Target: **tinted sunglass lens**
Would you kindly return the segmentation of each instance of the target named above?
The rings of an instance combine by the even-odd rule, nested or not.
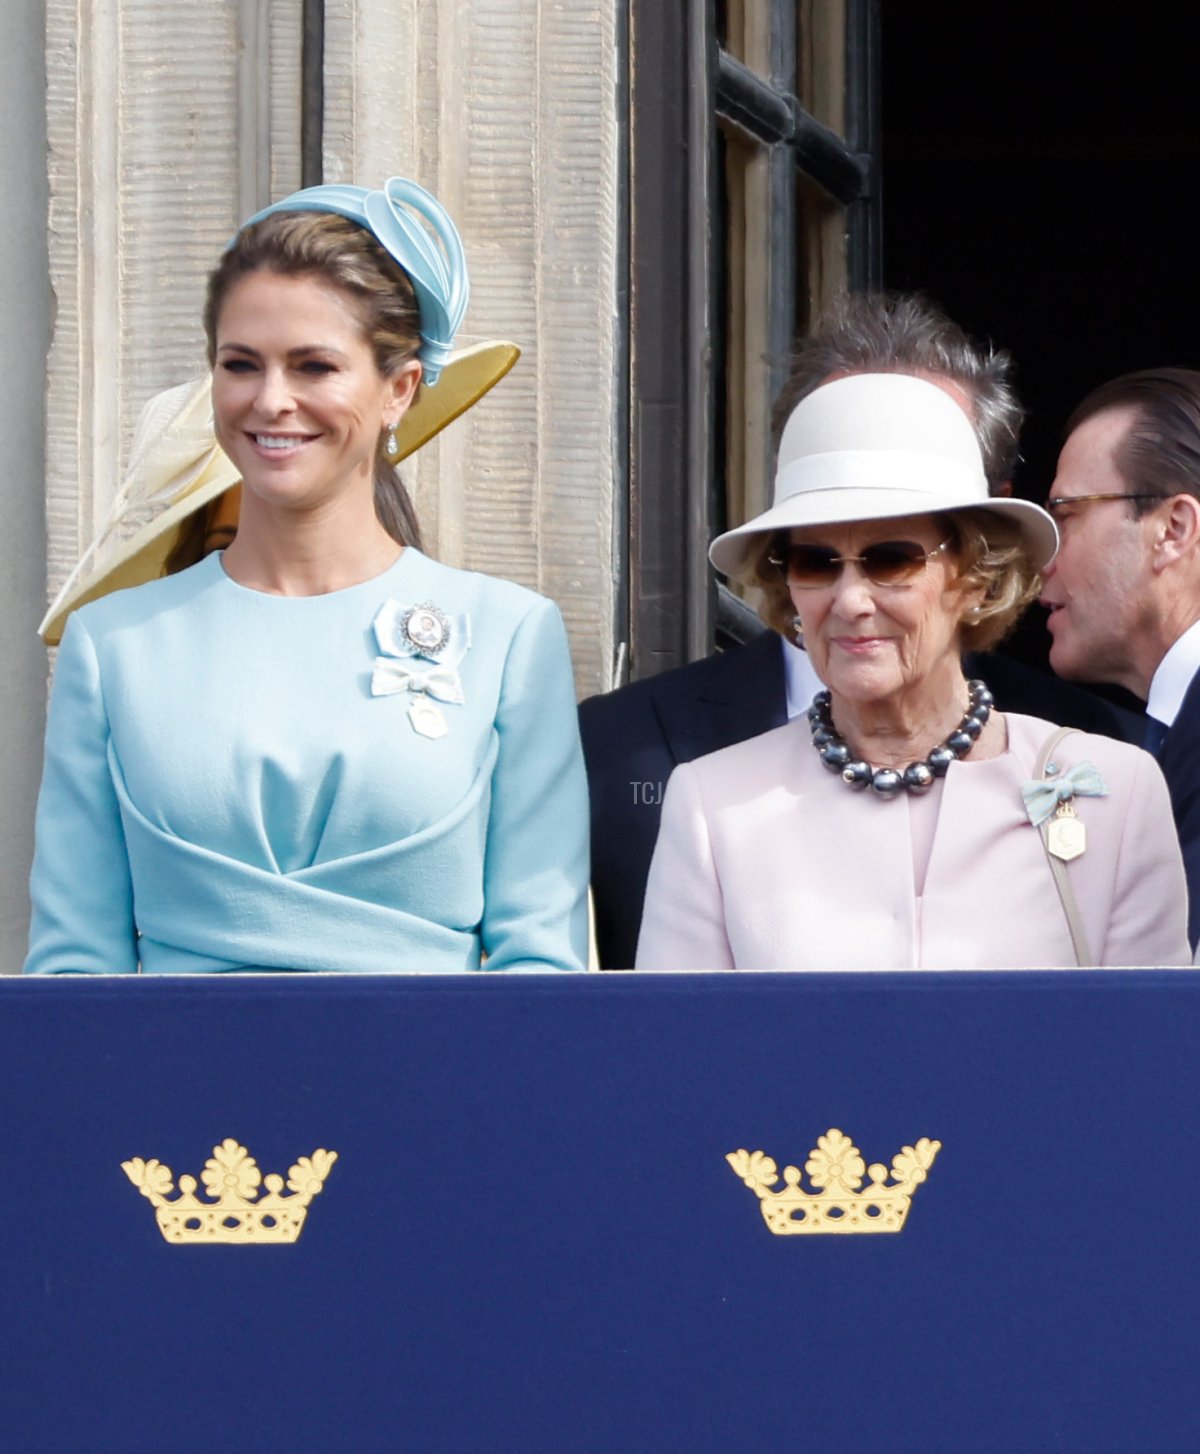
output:
[[[861,561],[864,573],[869,579],[879,584],[893,584],[909,579],[919,572],[926,560],[927,552],[919,543],[907,541],[889,542],[870,544],[862,550]]]
[[[837,580],[845,563],[852,561],[857,563],[863,575],[877,585],[895,585],[911,580],[923,570],[929,554],[921,544],[910,541],[883,541],[866,546],[859,556],[839,556],[831,547],[812,544],[792,544],[781,551],[782,570],[786,580],[791,585],[810,588],[830,586]]]
[[[785,576],[790,583],[800,586],[823,586],[834,582],[840,570],[840,560],[832,549],[826,547],[805,545],[790,545],[785,554]]]

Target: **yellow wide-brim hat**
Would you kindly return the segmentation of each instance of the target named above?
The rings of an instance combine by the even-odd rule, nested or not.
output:
[[[138,585],[161,576],[185,521],[240,481],[240,476],[215,439],[210,373],[162,392],[148,400],[136,428],[126,475],[106,522],[58,592],[38,629],[47,645],[58,645],[70,612],[113,591]],[[396,427],[397,448],[388,457],[394,465],[418,449],[466,411],[508,373],[521,355],[518,347],[509,341],[488,341],[452,352],[435,385],[423,387]]]

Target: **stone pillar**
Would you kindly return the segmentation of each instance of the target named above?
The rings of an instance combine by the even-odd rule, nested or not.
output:
[[[0,194],[6,198],[6,223],[0,230],[0,329],[9,351],[10,365],[0,397],[0,435],[5,441],[4,510],[0,541],[0,814],[4,847],[0,860],[0,974],[18,971],[24,958],[28,923],[28,876],[32,845],[33,811],[40,770],[45,694],[45,652],[35,634],[45,595],[44,427],[45,419],[43,362],[49,337],[52,302],[46,262],[46,229],[44,12],[40,0],[0,7],[0,108],[5,144],[0,150]]]
[[[325,180],[379,183],[392,174],[409,175],[436,193],[460,225],[471,269],[472,295],[461,339],[511,338],[524,352],[515,370],[484,401],[420,454],[406,471],[431,547],[446,562],[515,579],[554,598],[566,614],[581,694],[609,686],[613,639],[613,503],[617,471],[617,358],[624,321],[616,313],[620,246],[619,147],[624,122],[618,111],[617,1],[564,7],[523,0],[327,0]]]
[[[58,306],[49,362],[46,496],[49,590],[56,589],[103,520],[121,477],[132,429],[147,397],[205,368],[201,313],[205,277],[246,210],[299,184],[299,31],[296,6],[285,0],[208,0],[202,5],[163,5],[160,0],[47,0],[48,99],[51,278]]]

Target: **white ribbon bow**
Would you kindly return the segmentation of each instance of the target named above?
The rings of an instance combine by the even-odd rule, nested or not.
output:
[[[371,683],[372,696],[382,696],[405,691],[424,692],[440,701],[461,705],[465,700],[459,673],[452,668],[437,665],[421,670],[401,661],[377,656]]]

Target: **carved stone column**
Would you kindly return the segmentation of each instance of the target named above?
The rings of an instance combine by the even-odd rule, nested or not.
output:
[[[327,0],[325,178],[376,183],[395,173],[409,174],[438,194],[461,227],[472,273],[472,294],[462,341],[507,336],[520,345],[524,357],[494,393],[413,461],[407,472],[432,548],[445,561],[520,581],[554,598],[566,615],[581,694],[607,686],[612,653],[613,490],[616,472],[617,352],[623,321],[617,318],[617,264],[619,251],[618,146],[623,121],[617,112],[616,2],[563,6],[521,0]]]
[[[57,308],[48,377],[47,502],[49,589],[55,590],[102,520],[120,479],[129,438],[141,406],[152,393],[195,374],[206,365],[200,318],[205,276],[246,209],[298,184],[299,32],[295,6],[280,0],[208,0],[202,5],[162,5],[159,0],[47,0],[50,267]]]

